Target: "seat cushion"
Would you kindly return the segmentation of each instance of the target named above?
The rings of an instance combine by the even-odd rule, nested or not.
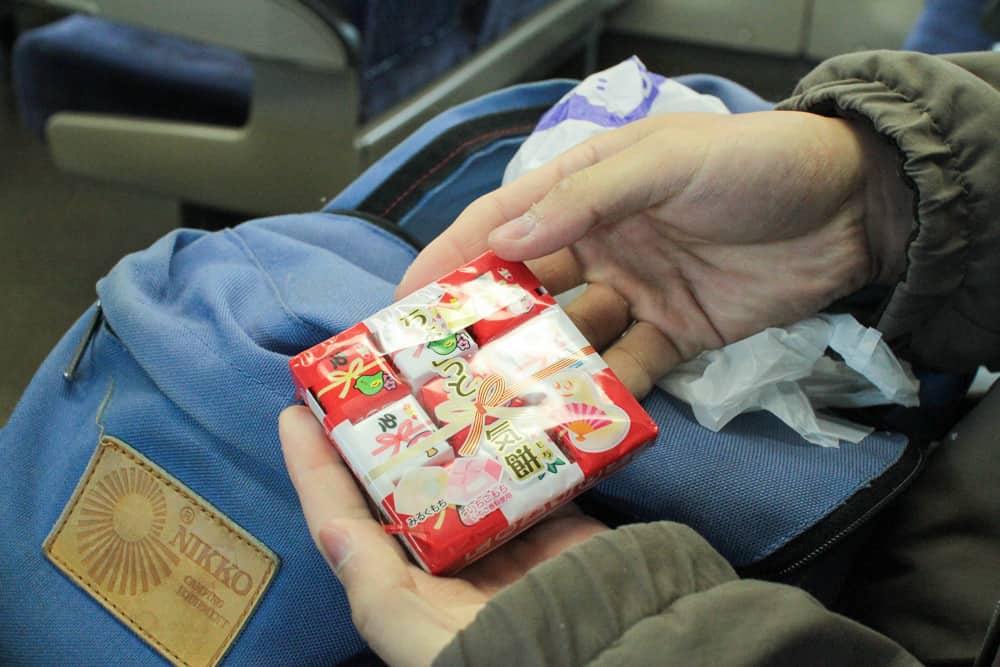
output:
[[[13,65],[16,95],[25,126],[43,138],[48,117],[59,111],[81,111],[232,126],[242,126],[248,118],[254,75],[250,62],[238,52],[95,17],[76,15],[22,34],[15,47]],[[476,48],[487,45],[550,0],[521,0],[511,3],[494,3],[470,26],[467,0],[428,0],[416,4],[406,0],[323,0],[357,27],[361,40],[358,66],[361,102],[357,118],[363,122],[388,110],[469,57]]]
[[[13,59],[15,90],[24,124],[42,137],[48,118],[57,111],[81,111],[235,126],[243,125],[247,118],[253,79],[252,68],[246,59],[232,51],[166,35],[153,31],[81,15],[76,15],[22,34],[16,44]]]

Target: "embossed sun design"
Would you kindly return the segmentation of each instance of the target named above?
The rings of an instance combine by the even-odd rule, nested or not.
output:
[[[166,502],[158,481],[140,468],[131,466],[109,472],[87,492],[82,500],[77,527],[78,548],[90,579],[110,592],[131,595],[146,592],[162,583],[180,559],[160,540],[167,514]]]

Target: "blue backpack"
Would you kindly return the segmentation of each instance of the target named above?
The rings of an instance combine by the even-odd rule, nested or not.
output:
[[[574,84],[552,80],[500,91],[448,111],[419,130],[317,213],[260,219],[214,233],[179,229],[144,251],[127,256],[97,285],[98,300],[66,334],[41,366],[0,436],[0,535],[0,656],[5,664],[161,664],[164,657],[177,664],[336,664],[364,652],[341,587],[312,543],[278,448],[277,415],[293,398],[288,357],[356,323],[390,302],[396,284],[420,247],[435,236],[472,200],[498,186],[505,166],[541,115]],[[808,584],[810,569],[845,544],[921,469],[922,439],[903,435],[899,410],[881,416],[896,419],[897,432],[876,431],[861,443],[828,450],[808,444],[768,413],[740,416],[720,434],[701,429],[685,406],[656,389],[643,403],[661,427],[659,439],[634,462],[584,497],[586,508],[617,522],[668,519],[692,525],[746,575]],[[770,106],[744,89],[714,77],[689,77],[681,82],[722,98],[733,111],[759,110]],[[960,393],[961,383],[946,377],[924,382],[949,399]]]

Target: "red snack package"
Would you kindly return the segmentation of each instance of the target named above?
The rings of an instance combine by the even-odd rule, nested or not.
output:
[[[523,264],[506,262],[488,253],[337,336],[290,361],[298,392],[310,403],[361,484],[380,507],[387,532],[396,533],[418,563],[433,574],[453,573],[506,541],[631,459],[658,431],[653,422]],[[390,358],[441,340],[454,341],[406,372],[419,386],[408,386],[398,379]],[[366,403],[345,388],[345,383],[378,371],[398,386],[365,396]],[[340,354],[340,366],[321,365],[322,360]],[[457,352],[461,335],[472,339]]]

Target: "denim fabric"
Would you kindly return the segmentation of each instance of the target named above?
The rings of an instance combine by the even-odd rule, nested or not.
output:
[[[699,426],[689,407],[657,388],[642,404],[661,428],[656,443],[620,472],[600,484],[594,495],[645,520],[668,519],[692,526],[736,567],[752,564],[773,553],[833,511],[899,459],[908,440],[902,435],[876,431],[856,445],[846,444],[835,450],[812,445],[771,415],[762,411],[739,416],[717,434]]]
[[[986,2],[982,0],[926,0],[924,8],[904,42],[903,49],[936,54],[988,50],[1000,39],[986,33],[980,25],[981,15]]]
[[[157,654],[42,557],[41,544],[71,494],[97,444],[100,429],[131,444],[274,550],[283,561],[273,582],[224,664],[243,665],[327,665],[357,653],[364,646],[350,624],[349,609],[341,588],[312,543],[282,461],[277,435],[277,414],[294,399],[287,357],[349,326],[390,301],[393,288],[415,253],[395,238],[360,221],[321,213],[260,220],[217,234],[174,231],[143,252],[126,257],[97,287],[108,322],[118,338],[103,328],[92,341],[72,383],[60,376],[84,332],[84,318],[69,331],[39,370],[8,423],[0,431],[0,503],[0,533],[5,536],[0,562],[0,661],[5,664],[164,664]]]

